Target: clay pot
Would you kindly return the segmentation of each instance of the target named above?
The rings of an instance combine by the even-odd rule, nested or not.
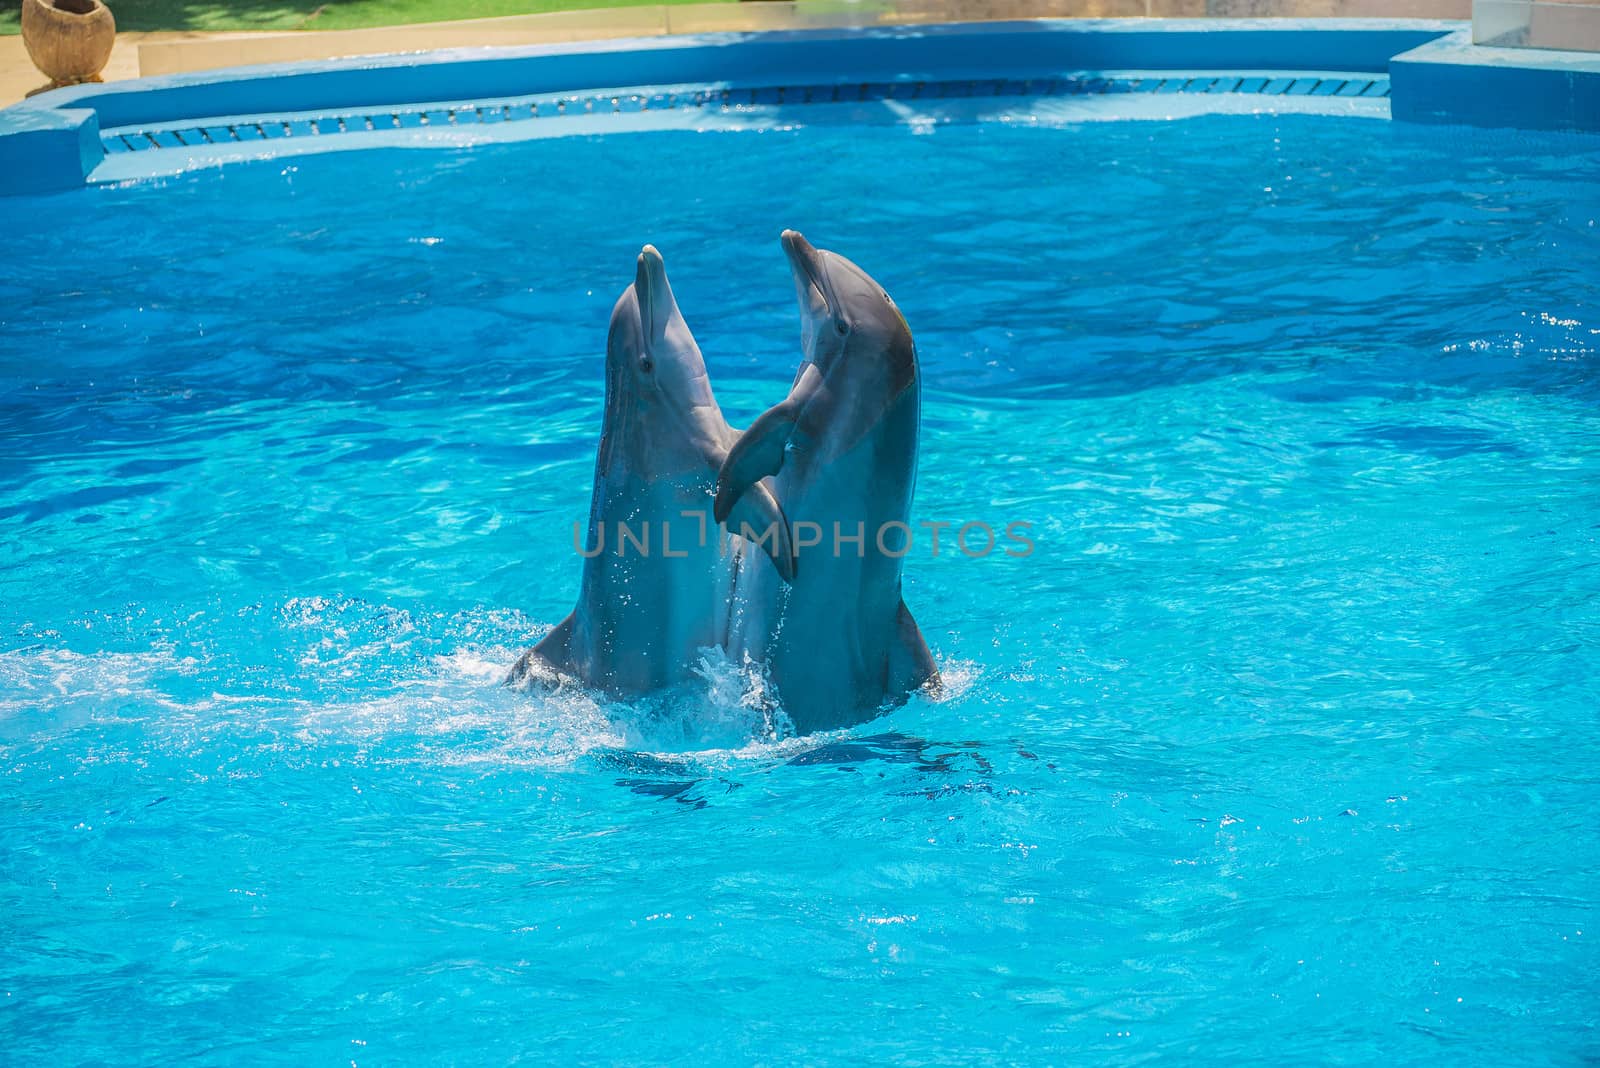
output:
[[[101,0],[22,0],[21,27],[24,44],[34,64],[58,86],[100,80],[99,75],[107,63],[115,41],[115,21],[110,11]]]

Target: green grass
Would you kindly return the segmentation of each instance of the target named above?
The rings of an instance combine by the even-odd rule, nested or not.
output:
[[[324,3],[319,0],[232,0],[226,3],[203,0],[108,0],[120,31],[145,31],[338,30],[590,8],[632,6],[647,4],[702,2],[706,0],[336,0]],[[0,0],[0,35],[19,34],[20,0]]]

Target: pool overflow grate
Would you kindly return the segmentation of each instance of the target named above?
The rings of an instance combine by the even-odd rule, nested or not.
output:
[[[354,132],[476,125],[595,114],[616,114],[692,108],[730,111],[743,108],[822,103],[1139,93],[1214,93],[1364,97],[1388,97],[1390,85],[1388,77],[1263,77],[1202,76],[1119,78],[1085,76],[1048,79],[876,83],[752,88],[525,98],[512,102],[444,107],[423,105],[386,110],[367,110],[311,119],[264,119],[229,124],[107,131],[101,140],[108,154],[168,148],[333,135]]]

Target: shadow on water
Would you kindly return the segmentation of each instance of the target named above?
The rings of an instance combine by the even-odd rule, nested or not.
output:
[[[843,772],[861,772],[866,766],[876,763],[913,765],[916,770],[927,772],[950,772],[963,758],[968,758],[985,774],[992,773],[993,767],[978,751],[982,744],[975,742],[953,743],[934,742],[897,732],[831,741],[797,755],[786,762],[787,766],[831,766]]]
[[[705,808],[708,802],[703,796],[690,793],[695,787],[710,780],[658,781],[647,779],[631,779],[625,778],[616,780],[616,785],[627,788],[633,792],[645,796],[672,800],[696,809]],[[740,784],[734,783],[726,783],[728,792],[738,788]]]
[[[673,801],[697,809],[707,807],[706,791],[695,792],[696,787],[722,781],[729,792],[739,786],[704,774],[693,760],[671,758],[611,747],[603,747],[589,752],[588,759],[603,770],[626,773],[615,780],[615,784],[642,796]]]
[[[991,791],[995,769],[978,742],[937,742],[897,732],[826,740],[782,761],[779,768],[823,769],[853,775],[875,772],[881,779],[897,768],[916,776],[932,776],[946,781],[929,782],[914,780],[914,788],[904,795],[936,798],[952,792]],[[732,793],[745,785],[733,779],[708,772],[693,758],[682,759],[613,748],[592,750],[588,758],[601,768],[623,773],[614,783],[640,796],[674,801],[698,809],[706,807],[710,799]],[[1036,760],[1031,753],[1019,749],[1019,755]]]
[[[1446,460],[1474,453],[1501,453],[1515,456],[1524,454],[1524,450],[1509,442],[1501,441],[1487,431],[1465,426],[1433,425],[1378,425],[1362,428],[1347,439],[1314,442],[1317,448],[1335,448],[1349,446],[1381,448],[1426,455]]]

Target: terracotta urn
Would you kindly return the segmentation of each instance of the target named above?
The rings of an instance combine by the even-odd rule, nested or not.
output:
[[[52,80],[52,87],[102,80],[98,77],[108,61],[115,39],[115,21],[110,11],[101,0],[22,0],[21,27],[24,44],[34,64]]]

